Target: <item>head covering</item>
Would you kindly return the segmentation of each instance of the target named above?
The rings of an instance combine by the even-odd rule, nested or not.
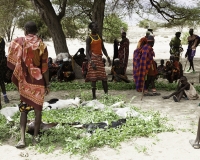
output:
[[[65,62],[69,60],[67,56],[66,58],[63,59],[63,62]]]
[[[115,58],[114,61],[119,61],[119,58]]]
[[[151,32],[152,33],[153,33],[153,29],[148,29],[147,31]]]
[[[151,41],[153,42],[154,40],[154,36],[150,35],[149,35],[147,39],[148,42],[152,42]]]
[[[182,33],[179,31],[174,34],[176,35],[180,35]]]

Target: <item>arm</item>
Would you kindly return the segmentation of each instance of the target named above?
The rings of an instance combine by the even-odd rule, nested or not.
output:
[[[102,42],[102,49],[103,53],[107,58],[109,65],[110,66],[111,66],[111,62],[110,58],[107,53],[107,49],[106,51],[103,41]]]
[[[96,70],[96,66],[92,60],[91,59],[90,46],[91,41],[92,41],[90,37],[88,36],[86,40],[86,56],[88,60],[88,63],[91,63],[93,69]]]

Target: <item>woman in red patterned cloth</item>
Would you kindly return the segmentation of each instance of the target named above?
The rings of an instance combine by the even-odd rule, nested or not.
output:
[[[20,120],[20,127],[21,139],[16,146],[16,148],[25,148],[25,133],[27,121],[27,115],[29,111],[34,110],[35,114],[35,124],[33,140],[33,145],[38,142],[38,133],[40,128],[41,120],[41,116],[42,108],[44,100],[44,96],[49,93],[49,81],[48,58],[48,53],[46,45],[42,41],[36,34],[37,32],[37,28],[35,22],[30,21],[25,24],[25,37],[20,37],[13,40],[9,46],[7,64],[8,67],[13,70],[12,81],[17,87],[20,94],[20,98],[21,102],[19,105],[19,109],[21,113]]]
[[[98,34],[98,27],[97,23],[93,22],[91,22],[88,26],[91,31],[91,34],[87,37],[86,42],[86,54],[88,61],[88,70],[85,81],[87,82],[91,82],[92,88],[93,99],[96,99],[96,81],[100,80],[102,81],[102,85],[105,93],[107,94],[108,92],[107,78],[105,70],[104,63],[102,57],[102,51],[105,56],[106,56],[109,63],[109,66],[111,66],[111,62],[110,57],[109,57],[105,48],[102,40]]]

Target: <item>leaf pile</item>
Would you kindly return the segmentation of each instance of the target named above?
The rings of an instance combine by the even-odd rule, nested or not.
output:
[[[36,147],[37,150],[44,153],[49,153],[53,151],[57,148],[61,148],[65,152],[69,152],[73,154],[85,154],[97,147],[102,147],[106,145],[116,148],[121,142],[125,141],[134,137],[139,137],[143,136],[147,137],[161,132],[173,131],[174,129],[169,125],[167,125],[167,117],[161,117],[159,112],[148,111],[144,112],[137,108],[133,108],[145,117],[151,117],[151,120],[145,120],[137,117],[133,118],[128,118],[125,124],[118,128],[110,128],[105,130],[101,129],[97,129],[91,136],[82,136],[87,135],[87,131],[84,129],[79,129],[71,127],[65,123],[79,122],[82,124],[93,122],[97,122],[108,121],[109,125],[113,121],[120,119],[109,107],[104,111],[95,111],[90,108],[82,107],[77,108],[71,108],[59,110],[55,110],[43,111],[42,118],[42,122],[57,122],[60,124],[55,127],[45,132],[41,137],[41,141]],[[100,100],[103,103],[108,106],[114,102],[117,102],[123,100],[119,97],[113,96],[108,95],[106,96],[102,96]],[[0,138],[8,138],[8,134],[6,135],[5,133],[9,133],[9,130],[5,123],[5,119],[1,119],[0,123],[1,129],[4,133],[2,134]],[[32,137],[26,133],[26,144],[31,144]],[[28,119],[34,119],[34,113],[30,112],[28,115]],[[19,113],[14,116],[15,121],[19,123]],[[18,134],[14,136],[19,140],[19,131],[16,131]]]

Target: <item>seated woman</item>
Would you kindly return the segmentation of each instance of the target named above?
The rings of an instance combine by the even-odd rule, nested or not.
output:
[[[186,80],[188,79],[184,76],[182,76],[179,81],[178,83],[177,90],[168,96],[164,96],[161,98],[166,99],[168,99],[173,96],[174,101],[176,102],[180,102],[181,98],[184,98],[190,100],[195,100],[199,98],[199,96],[193,85]]]
[[[60,68],[58,72],[58,80],[62,82],[64,80],[66,82],[71,81],[75,79],[75,73],[73,71],[71,59],[65,58],[64,60],[63,58],[63,63],[62,63]]]
[[[164,60],[162,59],[161,58],[160,64],[157,68],[158,74],[157,75],[158,77],[165,78],[165,70],[166,68],[164,64]]]
[[[125,81],[123,82],[129,83],[130,83],[130,82],[127,77],[124,73],[124,68],[120,66],[120,63],[119,58],[115,58],[117,59],[114,59],[114,63],[111,70],[112,78],[111,82],[112,81],[117,82]]]
[[[48,61],[49,75],[49,81],[50,81],[55,77],[57,76],[57,73],[60,68],[59,65],[58,65],[55,63],[53,63],[53,59],[50,57],[49,56]]]
[[[182,65],[179,61],[178,57],[170,56],[170,61],[167,61],[166,64],[166,70],[165,68],[166,77],[169,82],[169,83],[173,83],[173,81],[177,81],[182,75],[183,77],[183,70]]]

